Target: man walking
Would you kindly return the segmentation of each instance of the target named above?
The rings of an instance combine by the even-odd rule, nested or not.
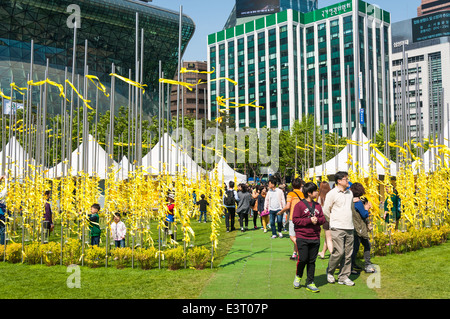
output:
[[[275,178],[271,177],[268,183],[269,189],[266,196],[265,201],[265,210],[268,210],[270,213],[270,222],[272,233],[272,238],[277,238],[277,227],[278,229],[278,236],[283,239],[282,230],[282,215],[280,215],[281,210],[287,205],[285,199],[284,194],[280,188],[276,188],[276,182]]]
[[[236,189],[235,191],[234,189],[235,183],[232,181],[229,182],[229,187],[225,192],[223,198],[223,203],[225,207],[225,218],[226,228],[227,232],[235,230],[234,223],[235,225],[236,204],[239,200]],[[230,221],[231,223],[231,228],[230,225]]]
[[[349,286],[353,286],[354,282],[349,278],[351,271],[351,264],[353,249],[353,235],[354,227],[353,223],[352,206],[353,196],[352,192],[348,189],[349,185],[348,173],[344,172],[339,172],[335,174],[335,187],[328,193],[324,204],[323,211],[326,218],[329,221],[333,245],[334,248],[331,254],[327,270],[327,279],[329,283],[335,283],[334,273],[339,264],[341,264],[341,269],[338,278],[338,283]]]

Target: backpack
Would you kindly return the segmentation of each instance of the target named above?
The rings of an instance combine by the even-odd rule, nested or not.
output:
[[[235,205],[236,200],[235,202],[234,191],[232,190],[227,190],[226,193],[226,195],[224,199],[224,205],[227,206],[231,206]]]

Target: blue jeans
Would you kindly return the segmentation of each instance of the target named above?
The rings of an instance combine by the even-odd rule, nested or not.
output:
[[[124,248],[125,246],[125,239],[120,239],[122,240],[115,240],[115,247],[118,248],[116,247]]]
[[[96,245],[99,246],[100,238],[100,236],[92,236],[91,239],[91,244],[92,246]]]
[[[278,232],[281,233],[282,229],[282,221],[283,217],[282,215],[278,215],[276,214],[282,210],[278,210],[274,211],[270,210],[270,223],[271,227],[272,235],[277,235],[277,230],[275,224],[275,219],[277,223]]]
[[[206,223],[206,218],[207,212],[200,212],[199,223],[201,221],[202,217],[203,216],[204,216],[204,220]]]

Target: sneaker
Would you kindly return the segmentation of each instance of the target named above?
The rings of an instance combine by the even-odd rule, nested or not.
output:
[[[297,254],[295,253],[294,252],[290,258],[292,260],[297,260]]]
[[[295,289],[299,289],[300,287],[301,278],[300,277],[296,275],[294,280],[293,285]]]
[[[375,273],[376,271],[376,270],[373,265],[369,265],[363,270],[367,273]]]
[[[283,238],[283,234],[281,232],[278,234],[279,238]]]
[[[328,273],[327,274],[327,279],[328,283],[333,284],[335,283],[335,279],[333,275]]]
[[[264,229],[264,233],[267,233],[267,229]]]
[[[272,238],[277,238],[277,236],[276,235],[272,235]]]
[[[306,286],[306,290],[311,291],[309,292],[317,293],[321,291],[316,287],[316,285],[314,283],[312,283]]]
[[[356,284],[353,281],[348,278],[343,281],[339,280],[338,283],[342,285],[350,286],[354,286]]]

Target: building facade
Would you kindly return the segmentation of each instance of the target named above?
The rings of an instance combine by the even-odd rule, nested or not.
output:
[[[239,82],[236,86],[225,79],[209,83],[208,88],[210,96],[208,117],[214,118],[217,113],[217,97],[221,96],[242,105],[248,104],[254,101],[259,108],[248,106],[230,109],[230,113],[235,119],[237,129],[251,127],[259,129],[264,127],[289,130],[295,121],[306,115],[315,115],[317,124],[323,127],[326,132],[336,132],[342,136],[349,136],[360,121],[361,108],[365,114],[363,124],[364,130],[375,131],[381,123],[390,121],[390,67],[389,62],[391,46],[390,41],[390,14],[362,1],[351,0],[307,13],[303,13],[293,10],[287,10],[251,21],[244,24],[209,35],[208,40],[208,64],[210,69],[214,67],[217,73],[210,75],[210,80],[224,77]]]
[[[162,61],[162,70],[172,78],[176,71],[178,62],[179,13],[152,5],[142,1],[130,0],[82,0],[78,1],[66,0],[51,1],[37,0],[22,0],[12,1],[6,0],[0,7],[0,82],[0,86],[5,94],[9,95],[11,81],[22,87],[26,86],[28,74],[32,73],[32,80],[39,81],[44,80],[47,61],[49,66],[48,79],[63,85],[65,76],[65,68],[69,69],[67,78],[71,79],[73,58],[74,24],[78,19],[75,72],[76,76],[74,85],[84,94],[81,84],[84,76],[85,41],[88,47],[87,60],[89,74],[97,76],[106,87],[110,86],[112,66],[114,63],[116,74],[136,80],[136,54],[141,60],[141,49],[144,57],[143,66],[143,78],[139,81],[148,85],[143,103],[144,113],[156,115],[158,108],[158,95],[159,61]],[[195,23],[185,14],[182,19],[182,45],[181,52],[183,53],[195,29]],[[116,93],[115,98],[118,105],[128,106],[129,85],[116,80]],[[61,99],[58,91],[51,89],[49,96],[49,113],[58,113]],[[109,100],[100,93],[99,102],[101,111],[109,110]],[[138,32],[144,31],[144,44],[138,34],[139,45],[136,53],[136,12],[138,16]],[[88,90],[88,99],[95,102],[95,88]],[[39,90],[33,90],[33,100],[38,98]],[[33,40],[33,68],[30,67],[32,52],[31,44]]]
[[[403,127],[408,127],[404,135],[408,138],[415,139],[428,138],[432,136],[439,136],[449,121],[450,85],[450,79],[446,74],[450,68],[450,10],[421,16],[416,18],[398,22],[392,25],[392,77],[393,81],[392,102],[396,122],[403,123]]]
[[[448,0],[422,0],[420,5],[417,10],[418,17],[419,16],[426,15],[437,12],[446,10],[450,10],[450,1]]]
[[[204,118],[207,111],[207,102],[208,97],[206,84],[201,84],[194,87],[190,90],[183,86],[172,86],[170,101],[172,118],[176,118],[177,114],[177,107],[179,107],[179,114],[181,117],[182,109],[185,116],[191,116],[199,119]],[[183,61],[182,68],[184,68],[188,71],[199,71],[197,72],[188,72],[180,74],[180,81],[193,84],[199,83],[199,81],[206,83],[207,81],[207,73],[201,73],[208,71],[207,61]],[[176,73],[174,80],[178,80],[178,76]]]

